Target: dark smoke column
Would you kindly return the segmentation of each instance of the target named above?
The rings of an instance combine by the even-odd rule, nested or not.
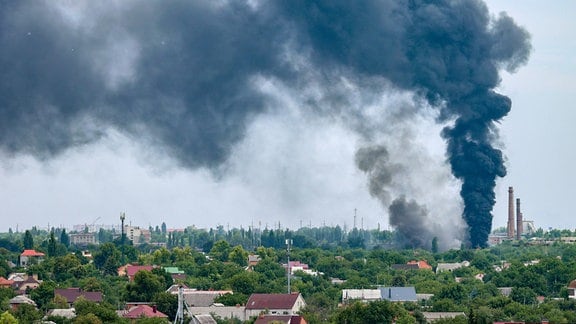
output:
[[[493,92],[501,80],[499,72],[503,69],[513,72],[528,60],[531,49],[529,34],[505,14],[492,17],[483,1],[363,1],[313,1],[295,0],[284,3],[285,9],[310,41],[317,57],[318,65],[336,63],[355,70],[360,75],[379,76],[391,81],[395,87],[412,91],[440,110],[440,122],[454,121],[453,126],[448,126],[442,133],[447,142],[447,154],[454,176],[462,181],[461,195],[465,205],[463,217],[468,225],[468,244],[472,247],[486,247],[492,223],[492,208],[495,202],[494,193],[496,178],[506,174],[501,151],[492,146],[498,136],[495,124],[510,111],[511,103],[507,97]]]
[[[501,151],[492,147],[490,141],[490,127],[492,123],[505,115],[510,110],[510,100],[505,97],[492,93],[492,100],[484,104],[483,109],[492,112],[486,117],[481,116],[468,120],[458,118],[454,127],[446,128],[443,134],[448,143],[448,155],[454,176],[462,180],[462,185],[460,194],[464,202],[463,216],[469,228],[469,242],[472,247],[485,247],[492,224],[492,210],[495,203],[494,189],[496,184],[496,177],[504,177],[506,172]]]

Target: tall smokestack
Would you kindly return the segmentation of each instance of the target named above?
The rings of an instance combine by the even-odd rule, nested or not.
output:
[[[519,197],[516,201],[517,209],[516,213],[517,223],[517,235],[516,237],[518,241],[519,239],[520,241],[523,230],[523,219],[520,204],[520,200]]]
[[[515,218],[514,207],[514,196],[513,187],[509,187],[508,191],[509,195],[508,210],[508,215],[507,232],[507,236],[509,239],[513,239],[514,237],[515,232],[514,227]]]

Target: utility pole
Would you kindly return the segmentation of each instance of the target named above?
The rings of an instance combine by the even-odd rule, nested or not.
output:
[[[184,304],[183,291],[183,287],[180,285],[178,288],[178,306],[177,311],[174,322],[173,323],[175,324],[184,322]]]
[[[125,214],[123,211],[120,215],[121,225],[121,245],[122,261],[122,265],[125,265],[125,251],[124,247],[125,239],[124,228]]]
[[[291,276],[290,257],[290,248],[293,242],[292,239],[286,239],[287,251],[287,288],[288,294],[291,294],[291,287],[290,280]]]

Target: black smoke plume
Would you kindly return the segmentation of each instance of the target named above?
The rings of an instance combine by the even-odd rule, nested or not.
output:
[[[424,206],[419,205],[416,201],[412,200],[408,201],[403,195],[393,201],[389,206],[390,224],[391,225],[397,228],[397,239],[403,246],[413,248],[430,248],[434,237],[431,233],[428,222],[428,212]]]
[[[491,146],[496,134],[493,124],[509,112],[510,100],[492,91],[499,83],[499,68],[514,70],[528,59],[530,48],[528,33],[503,14],[493,19],[482,1],[440,0],[436,1],[416,0],[352,1],[344,0],[215,1],[211,0],[66,2],[25,0],[0,2],[0,148],[7,155],[31,154],[41,159],[49,158],[72,147],[98,141],[111,127],[162,149],[186,167],[215,167],[226,160],[254,117],[266,111],[270,103],[254,82],[257,77],[278,79],[288,86],[301,85],[302,61],[305,67],[329,78],[345,71],[359,79],[377,77],[386,79],[396,88],[412,92],[440,110],[442,121],[456,120],[442,133],[448,143],[448,156],[454,175],[463,181],[461,194],[465,203],[464,217],[469,224],[471,246],[485,246],[491,223],[495,177],[505,175],[501,152]]]

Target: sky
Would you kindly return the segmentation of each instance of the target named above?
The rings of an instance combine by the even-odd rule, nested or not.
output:
[[[289,32],[283,42],[274,42],[277,36],[256,30],[272,43],[232,42],[220,35],[234,35],[233,41],[247,36],[221,22],[237,23],[235,13],[244,11],[198,8],[216,16],[203,20],[201,14],[185,26],[208,31],[190,36],[182,33],[177,23],[165,28],[181,37],[165,38],[157,35],[169,21],[151,13],[154,8],[142,8],[128,15],[131,2],[110,2],[110,8],[95,7],[87,2],[61,2],[27,2],[19,8],[1,8],[6,13],[11,11],[11,27],[23,34],[2,35],[2,43],[19,44],[24,37],[65,30],[49,44],[34,40],[36,51],[26,52],[28,63],[23,68],[0,61],[0,66],[10,69],[14,89],[18,90],[20,77],[29,92],[23,101],[33,112],[45,97],[65,105],[37,114],[18,115],[30,129],[6,124],[0,152],[0,231],[57,226],[70,228],[76,224],[119,224],[119,213],[125,213],[128,224],[147,227],[166,223],[169,228],[195,227],[253,227],[267,228],[333,225],[391,229],[389,204],[401,196],[417,200],[434,218],[434,226],[455,231],[463,227],[460,182],[451,175],[446,155],[446,141],[440,134],[454,119],[442,120],[433,104],[415,99],[414,92],[393,68],[383,66],[393,82],[375,76],[362,64],[334,68],[322,61],[331,45],[320,41],[314,53]],[[569,106],[576,87],[576,23],[569,14],[576,11],[574,1],[492,1],[486,2],[493,17],[504,11],[530,33],[532,50],[528,62],[500,73],[502,81],[495,90],[511,99],[512,111],[496,123],[500,136],[494,144],[503,151],[507,175],[496,179],[493,227],[506,226],[508,186],[514,186],[516,196],[522,200],[523,218],[534,221],[535,227],[576,228],[570,205],[576,173],[569,163],[576,157],[573,141],[576,131],[570,124],[576,114]],[[375,193],[371,180],[381,175],[364,165],[358,152],[387,153],[390,162],[383,168],[394,171],[391,185]],[[173,50],[170,45],[181,40],[212,43],[200,59]],[[206,107],[227,107],[221,111],[207,108],[200,112],[210,123],[187,119],[186,104],[203,105],[208,97]],[[192,62],[192,72],[167,81],[162,71],[180,72],[169,60]],[[41,17],[37,25],[21,23],[43,6],[50,7],[56,22]],[[248,33],[271,22],[254,18],[254,25],[239,28]],[[204,96],[216,82],[230,93]],[[158,39],[164,50],[148,51],[149,39]],[[371,38],[359,42],[362,53],[371,54]],[[50,65],[65,60],[53,79],[43,76],[50,75]],[[268,46],[283,55],[281,64],[268,54]],[[249,113],[238,115],[232,104],[251,107]],[[206,64],[231,71],[227,75],[202,67]],[[8,105],[13,104],[5,83],[0,83]],[[89,106],[97,114],[85,115],[78,105]],[[156,107],[165,107],[168,117],[154,115]],[[152,15],[155,19],[144,22],[138,20],[139,15]],[[253,56],[220,53],[243,52],[243,45]],[[250,1],[251,10],[262,10],[258,1]],[[77,60],[75,54],[82,52],[87,61]],[[91,87],[91,92],[78,89],[76,85]],[[187,92],[180,97],[168,95],[179,91]],[[396,226],[409,226],[394,217]],[[299,14],[286,10],[296,22]],[[117,107],[127,107],[123,114],[118,113]],[[66,47],[66,54],[54,51]],[[204,76],[209,82],[195,82]]]

